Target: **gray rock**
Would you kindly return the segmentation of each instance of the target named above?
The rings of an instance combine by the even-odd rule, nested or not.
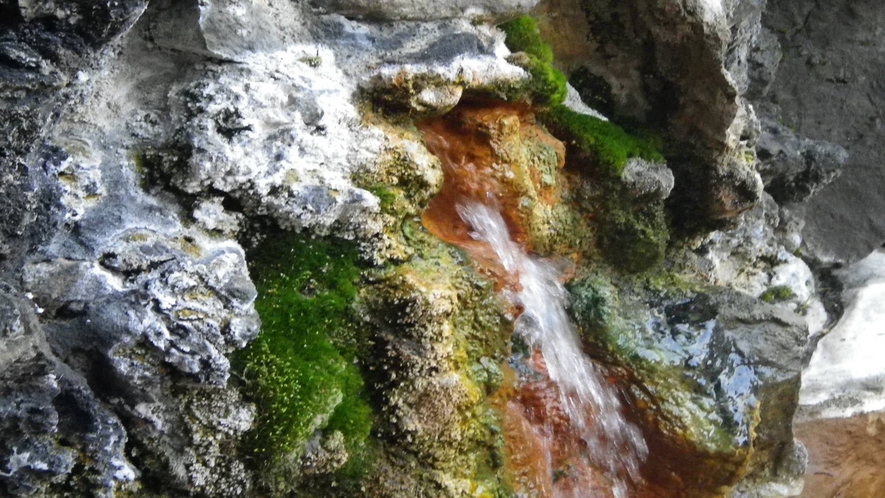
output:
[[[760,199],[761,185],[751,166],[742,159],[752,137],[745,136],[745,130],[752,130],[752,109],[738,97],[748,87],[749,55],[758,38],[759,20],[765,2],[756,0],[717,2],[686,0],[674,3],[622,2],[606,0],[541,4],[552,10],[568,8],[575,12],[565,16],[551,11],[542,22],[542,33],[547,39],[564,41],[553,44],[558,56],[576,78],[573,83],[586,82],[587,86],[577,88],[586,101],[606,102],[609,118],[659,128],[667,138],[665,154],[675,177],[673,193],[668,203],[676,213],[678,223],[691,226],[719,225],[753,206]]]
[[[674,179],[672,171],[663,163],[651,162],[636,158],[631,158],[626,164],[621,178],[636,197],[648,196],[652,198],[661,200],[668,197],[674,186]]]
[[[93,493],[100,496],[109,496],[117,486],[135,479],[138,474],[124,455],[126,433],[119,419],[95,397],[82,376],[57,360],[47,346],[43,331],[35,317],[33,304],[18,296],[10,286],[0,283],[0,328],[6,332],[4,352],[0,355],[0,428],[5,436],[0,440],[0,491],[9,496],[44,496],[65,488],[77,493]]]
[[[766,96],[775,78],[782,56],[781,46],[776,34],[763,26],[758,35],[749,55],[748,64],[748,70],[749,84],[746,96],[752,99],[756,99]]]
[[[885,210],[885,199],[878,188],[885,180],[882,143],[885,139],[882,111],[885,98],[880,76],[885,70],[885,57],[881,50],[880,26],[885,22],[885,13],[880,2],[869,0],[820,3],[812,0],[782,1],[770,1],[764,20],[765,25],[777,35],[784,54],[775,81],[762,104],[768,109],[763,113],[779,120],[799,134],[814,140],[830,142],[844,147],[849,155],[841,176],[808,202],[804,211],[806,252],[825,260],[853,261],[864,257],[885,240],[885,217],[870,215]]]
[[[43,241],[56,223],[52,208],[58,195],[55,187],[33,160],[43,138],[56,121],[59,106],[80,89],[76,79],[77,71],[88,63],[95,50],[129,28],[139,18],[147,3],[143,0],[126,0],[107,5],[81,1],[31,2],[18,2],[3,7],[3,18],[0,23],[0,140],[0,214],[0,265],[6,259],[12,269],[22,265],[20,256]]]
[[[780,204],[807,201],[841,174],[843,166],[848,160],[848,152],[838,145],[822,141],[815,141],[798,136],[786,127],[769,119],[762,119],[762,133],[756,148],[759,161],[758,169],[766,186],[766,191]]]
[[[601,280],[592,278],[571,283],[576,321],[586,332],[585,338],[596,351],[613,351],[611,362],[625,366],[637,375],[635,382],[642,386],[633,390],[634,395],[667,421],[644,431],[650,444],[649,464],[668,469],[676,475],[690,474],[694,469],[680,468],[679,460],[655,451],[660,440],[679,440],[680,451],[717,454],[720,463],[704,475],[713,482],[730,479],[726,462],[743,461],[749,471],[743,487],[757,489],[764,484],[795,479],[802,474],[803,468],[787,477],[780,474],[786,455],[782,448],[793,443],[791,421],[797,406],[801,372],[813,349],[804,319],[788,310],[760,302],[751,296],[728,289],[713,288],[649,302],[639,302],[624,289],[619,290]],[[750,459],[742,452],[749,447],[753,448]],[[667,365],[678,369],[668,374]]]
[[[885,371],[879,353],[885,342],[882,332],[882,322],[885,317],[883,306],[883,293],[885,289],[885,250],[880,248],[862,260],[835,273],[844,287],[841,298],[846,310],[839,322],[821,339],[809,366],[805,373],[803,386],[800,396],[801,410],[798,417],[799,421],[848,418],[859,414],[879,412],[885,409]]]

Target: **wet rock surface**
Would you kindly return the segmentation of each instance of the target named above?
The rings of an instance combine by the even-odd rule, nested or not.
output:
[[[789,421],[797,407],[801,371],[813,349],[803,317],[731,290],[710,288],[645,303],[637,302],[628,287],[620,290],[596,276],[573,283],[576,319],[599,356],[608,354],[614,368],[626,368],[632,379],[631,396],[644,414],[642,423],[650,448],[647,473],[649,492],[657,496],[703,496],[722,486],[736,485],[735,496],[755,496],[741,490],[771,487],[790,489],[800,487],[804,466],[787,473],[781,467],[794,445]],[[680,489],[679,481],[694,483]]]

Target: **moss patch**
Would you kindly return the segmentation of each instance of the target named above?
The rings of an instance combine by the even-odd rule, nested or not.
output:
[[[540,116],[543,123],[550,129],[553,134],[565,140],[569,146],[581,155],[595,162],[597,166],[603,168],[601,172],[620,177],[628,160],[635,157],[651,161],[663,162],[664,159],[651,142],[627,133],[624,129],[614,123],[591,116],[578,113],[560,105],[552,108]]]
[[[599,229],[599,246],[606,259],[625,271],[634,273],[648,270],[659,265],[664,259],[669,239],[669,233],[664,214],[662,202],[644,202],[632,199],[626,193],[613,189],[615,193],[609,195]]]
[[[263,322],[261,334],[238,358],[245,379],[258,407],[257,419],[251,443],[253,453],[273,469],[288,460],[297,460],[307,440],[316,430],[339,431],[344,435],[348,453],[358,454],[365,444],[374,418],[365,397],[362,377],[353,362],[358,352],[358,333],[351,325],[351,305],[357,294],[357,285],[361,270],[356,249],[352,244],[329,241],[313,240],[294,234],[285,234],[264,242],[251,256],[251,271],[259,293],[256,308]],[[272,487],[277,491],[292,485],[292,475],[279,477]]]
[[[551,65],[554,59],[552,49],[542,38],[535,21],[530,16],[523,16],[498,26],[506,35],[505,45],[514,53],[523,53],[511,57],[510,62],[520,66],[531,75],[531,82],[524,88],[519,89],[509,96],[514,100],[529,100],[538,105],[548,106],[560,105],[565,100],[567,79],[565,75]]]
[[[542,38],[538,27],[534,19],[529,16],[525,15],[497,26],[506,34],[506,44],[509,49],[514,52],[524,52],[534,56],[541,62],[548,64],[552,64],[554,59],[553,53],[551,48]]]
[[[783,285],[775,286],[769,288],[759,296],[759,299],[767,303],[774,303],[786,301],[796,297],[795,294],[789,286]]]

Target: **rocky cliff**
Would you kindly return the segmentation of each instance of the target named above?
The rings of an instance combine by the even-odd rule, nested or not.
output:
[[[802,391],[801,423],[832,416],[845,388],[821,382],[826,357],[850,364],[859,355],[826,336],[845,310],[865,307],[861,283],[879,284],[870,265],[841,269],[873,252],[885,238],[880,187],[883,92],[882,9],[876,2],[756,0],[390,0],[119,0],[0,1],[0,495],[18,496],[713,497],[799,496],[809,454],[792,432],[804,368],[812,361],[811,384]],[[542,329],[519,296],[520,276],[477,233],[462,211],[467,198],[499,210],[512,244],[561,282],[579,349],[616,399],[585,410],[586,424],[605,426],[603,409],[616,410],[643,443],[629,444],[598,429],[598,440],[566,430],[579,419],[530,331]],[[856,413],[875,409],[882,397],[867,393]],[[852,335],[850,315],[833,330]],[[871,385],[880,385],[882,371],[864,372]]]

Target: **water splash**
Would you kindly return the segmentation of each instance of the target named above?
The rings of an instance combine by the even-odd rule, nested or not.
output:
[[[501,213],[497,210],[475,201],[468,201],[456,206],[459,215],[472,229],[470,234],[473,239],[490,245],[500,262],[515,284],[503,291],[513,305],[524,309],[516,322],[516,333],[542,354],[549,377],[555,383],[572,431],[586,444],[588,455],[594,466],[605,472],[612,482],[612,492],[616,498],[626,498],[628,480],[639,481],[639,466],[647,454],[647,447],[638,429],[624,419],[620,402],[604,377],[584,354],[577,332],[566,311],[569,295],[559,280],[559,271],[550,263],[530,256],[512,239]]]

